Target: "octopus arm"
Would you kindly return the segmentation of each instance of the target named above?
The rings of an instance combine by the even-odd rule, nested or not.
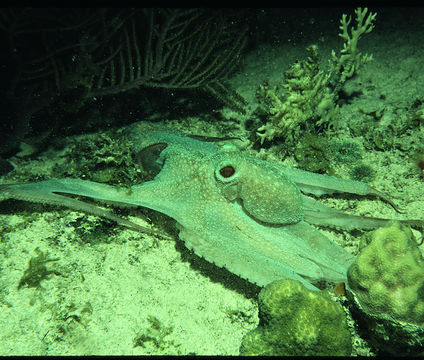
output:
[[[302,201],[304,209],[304,218],[307,223],[322,226],[326,226],[335,228],[339,228],[347,230],[360,229],[374,229],[385,225],[389,221],[394,220],[392,219],[360,216],[348,214],[336,209],[331,208],[308,196],[302,195]],[[424,220],[398,220],[402,223],[413,227],[424,228]]]
[[[95,205],[63,195],[64,194],[70,194],[77,195],[110,201],[124,205],[116,200],[120,197],[112,194],[120,192],[113,187],[84,180],[74,179],[53,179],[33,183],[19,184],[6,184],[0,185],[0,201],[10,199],[21,200],[38,203],[63,206],[79,211],[94,215],[103,217],[135,230],[150,234],[156,234],[153,230],[139,225],[118,216],[107,210]],[[119,195],[122,196],[122,190]]]
[[[310,194],[319,197],[323,195],[330,195],[336,193],[345,193],[363,196],[373,196],[381,199],[393,207],[397,212],[402,213],[402,212],[392,201],[389,196],[377,190],[365,183],[359,181],[344,179],[336,177],[313,173],[299,169],[290,167],[284,167],[283,171],[287,177],[297,185],[303,193]]]

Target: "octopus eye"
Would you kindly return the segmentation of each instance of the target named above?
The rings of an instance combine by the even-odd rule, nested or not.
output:
[[[220,174],[223,178],[228,178],[234,175],[235,173],[235,169],[234,167],[230,165],[226,165],[219,170]]]
[[[221,183],[226,184],[232,183],[238,180],[239,174],[240,176],[240,171],[236,162],[232,159],[225,159],[219,163],[214,170],[215,178],[217,180]]]

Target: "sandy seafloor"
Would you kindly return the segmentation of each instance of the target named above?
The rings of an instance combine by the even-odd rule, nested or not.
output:
[[[0,355],[111,355],[156,354],[237,355],[242,337],[258,325],[257,295],[259,288],[195,256],[177,239],[157,238],[107,223],[107,230],[103,230],[104,220],[67,209],[9,201],[10,209],[2,209],[0,218]],[[410,117],[410,108],[415,99],[424,97],[424,44],[424,25],[416,26],[414,31],[405,31],[396,23],[384,23],[384,19],[377,18],[376,29],[359,41],[360,50],[373,54],[374,60],[363,67],[354,81],[363,88],[363,94],[341,107],[340,122],[368,121],[363,107],[385,107],[386,121],[399,116]],[[424,179],[413,159],[413,151],[424,138],[424,124],[396,139],[397,145],[386,151],[367,150],[362,162],[373,166],[378,171],[372,186],[391,195],[395,202],[404,209],[405,214],[396,214],[392,208],[380,200],[351,198],[326,199],[326,203],[358,215],[424,219]],[[282,81],[283,72],[296,60],[306,57],[305,48],[315,36],[311,34],[302,41],[261,46],[248,53],[240,73],[231,79],[232,86],[244,96],[254,108],[255,90],[265,78],[274,84]],[[187,119],[185,123],[175,119],[163,119],[162,123],[181,130],[190,121],[190,132],[214,136],[237,136],[243,138],[242,147],[246,153],[277,162],[281,160],[275,147],[261,150],[259,155],[252,148],[243,125],[246,118],[228,109],[221,109],[223,118],[227,118],[232,132],[223,134],[221,123],[204,122],[201,118]],[[10,159],[16,169],[0,179],[0,183],[23,182],[33,174],[48,177],[54,165],[65,161],[63,154],[71,150],[71,146],[61,151],[50,149],[34,156],[14,157]],[[42,288],[17,287],[36,248],[59,260],[46,266],[64,275],[52,275],[41,282]],[[334,19],[334,37],[315,35],[325,67],[331,49],[340,49],[342,42],[338,37],[338,19]],[[322,229],[330,238],[354,252],[358,242],[358,234]],[[353,355],[370,355],[375,354],[355,332],[349,319],[353,337]],[[336,176],[348,177],[349,165],[334,164]],[[349,130],[343,126],[334,136],[340,138],[349,138]],[[98,135],[78,135],[68,140],[73,146],[85,137]],[[295,157],[289,156],[282,162],[296,167]],[[131,219],[141,224],[145,223],[145,211],[143,217]],[[86,240],[84,233],[98,238],[94,241]]]

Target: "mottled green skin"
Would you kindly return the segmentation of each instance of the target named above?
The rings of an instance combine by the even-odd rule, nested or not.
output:
[[[255,329],[244,336],[240,349],[240,354],[256,356],[262,355],[269,356],[349,356],[351,352],[351,336],[346,324],[345,315],[341,306],[333,301],[325,294],[308,290],[300,282],[292,280],[277,280],[268,285],[259,293],[259,309],[260,325]]]
[[[386,317],[388,316],[396,320],[417,324],[424,324],[424,260],[410,229],[398,222],[393,222],[386,226],[367,234],[361,243],[363,247],[354,264],[348,270],[348,284],[350,289],[356,296],[364,311],[373,315]]]
[[[281,165],[246,156],[235,145],[227,144],[221,146],[197,140],[147,123],[139,123],[128,132],[133,138],[136,152],[161,143],[168,144],[156,161],[161,169],[153,181],[132,187],[132,198],[139,204],[167,214],[177,220],[180,231],[179,236],[188,248],[207,260],[263,287],[274,280],[288,278],[300,281],[308,288],[318,290],[312,283],[317,280],[344,281],[348,264],[353,262],[353,257],[310,226],[304,220],[304,207],[299,188],[285,173]],[[234,168],[234,174],[226,177],[221,174],[221,170],[227,167]]]
[[[347,270],[354,260],[352,255],[309,224],[328,226],[347,229],[366,228],[375,228],[388,220],[349,215],[320,203],[306,194],[318,197],[325,194],[342,193],[377,196],[391,203],[384,195],[364,183],[309,172],[245,155],[233,144],[218,145],[180,132],[153,124],[142,122],[130,126],[126,130],[127,137],[133,147],[135,158],[151,180],[135,184],[125,189],[91,181],[67,178],[63,179],[52,179],[34,183],[0,185],[0,201],[8,198],[65,206],[108,218],[137,230],[156,235],[152,230],[129,221],[99,207],[62,194],[83,196],[105,201],[150,208],[167,215],[176,220],[179,231],[179,237],[187,247],[206,260],[260,286],[265,286],[274,280],[289,279],[300,281],[307,289],[319,291],[315,284],[321,280],[345,283]],[[408,223],[423,225],[423,220],[403,220]]]

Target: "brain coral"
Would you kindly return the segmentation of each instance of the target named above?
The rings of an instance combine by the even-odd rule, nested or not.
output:
[[[260,323],[257,328],[245,335],[241,344],[240,355],[284,355],[288,356],[327,355],[351,355],[351,344],[350,333],[346,326],[345,315],[340,305],[334,302],[326,295],[306,289],[300,282],[293,280],[277,280],[268,285],[259,293],[259,311]]]
[[[386,226],[365,235],[362,240],[360,254],[348,270],[348,281],[347,294],[351,301],[350,307],[352,314],[360,324],[361,328],[369,343],[373,344],[380,354],[386,353],[397,356],[410,355],[424,355],[424,260],[410,229],[398,222],[391,222]]]
[[[396,320],[417,324],[424,324],[424,262],[416,242],[410,229],[398,222],[392,222],[387,226],[376,230],[368,234],[364,240],[368,245],[362,249],[357,259],[348,272],[348,285],[357,298],[362,307],[366,312],[388,316]]]

